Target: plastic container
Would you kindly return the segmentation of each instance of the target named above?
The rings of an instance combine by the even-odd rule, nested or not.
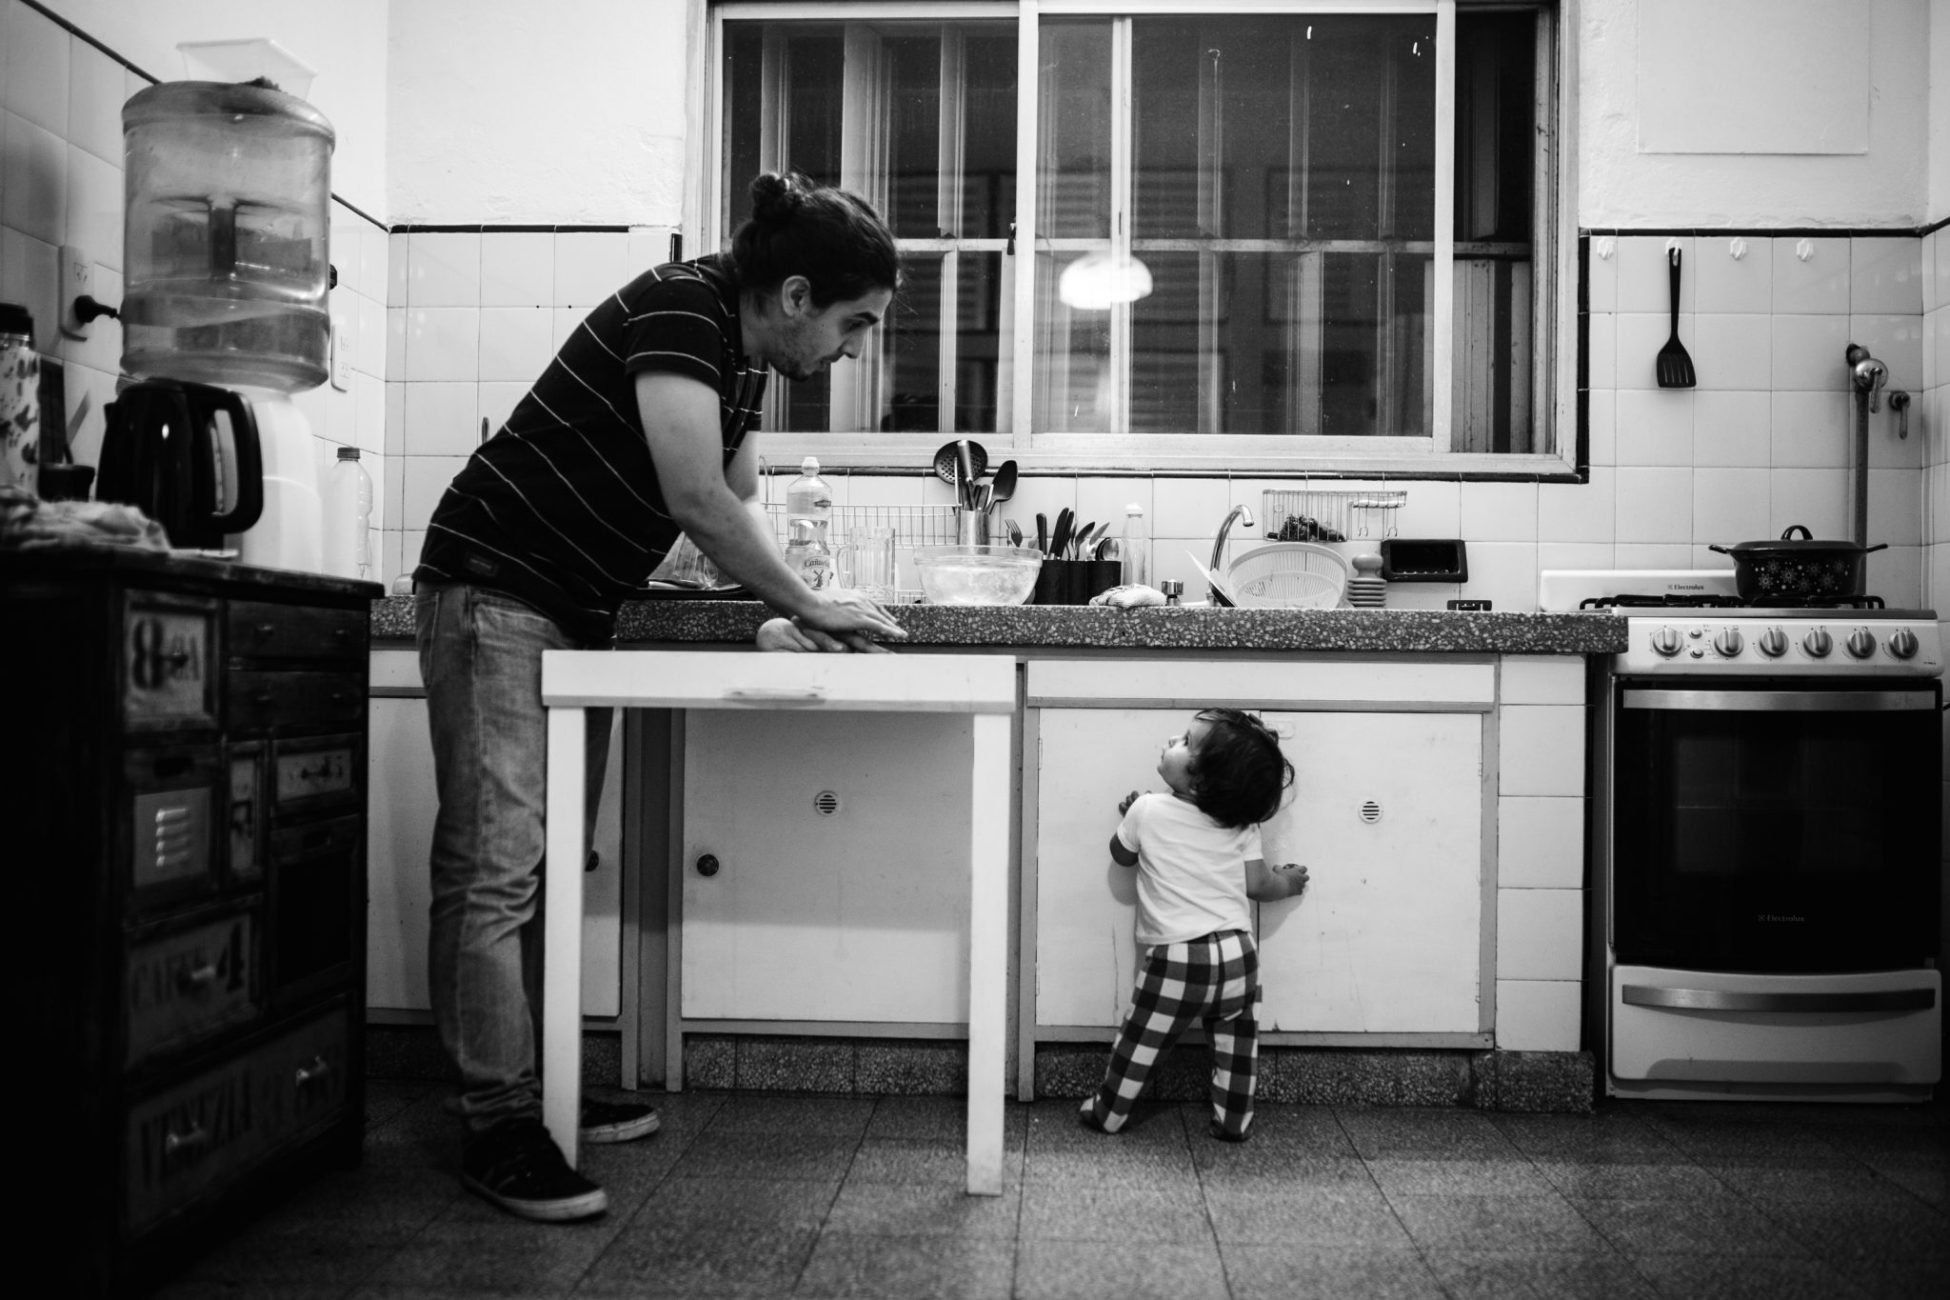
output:
[[[790,521],[785,556],[787,564],[813,590],[823,590],[834,584],[834,560],[830,549],[824,540],[823,526],[810,519],[801,518]]]
[[[804,521],[815,525],[815,532],[821,542],[829,546],[832,540],[830,531],[833,509],[833,495],[830,485],[819,474],[819,465],[816,457],[806,456],[802,462],[799,476],[788,485],[786,492],[786,507],[788,542],[791,538],[794,524]]]
[[[123,107],[125,166],[123,369],[130,375],[294,392],[315,387],[328,377],[330,159],[336,136],[327,119],[303,100],[275,89],[244,83],[184,81],[158,84],[136,93]]]
[[[0,302],[0,486],[17,486],[31,493],[36,493],[40,435],[39,398],[40,359],[33,347],[33,324],[31,314],[24,306]]]
[[[373,500],[373,483],[362,464],[359,448],[339,447],[326,490],[324,505],[325,561],[328,571],[343,577],[365,579],[370,573],[369,539],[370,519]]]
[[[1123,564],[1121,583],[1150,585],[1150,537],[1144,510],[1140,503],[1134,502],[1126,505],[1124,526],[1120,539],[1120,557]]]

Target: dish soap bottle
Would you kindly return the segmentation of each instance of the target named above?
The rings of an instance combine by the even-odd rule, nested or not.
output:
[[[39,400],[40,359],[33,349],[33,325],[30,311],[16,304],[0,302],[0,485],[15,485],[31,494],[36,492],[40,437]]]
[[[834,569],[832,556],[815,521],[801,518],[791,520],[785,556],[787,563],[810,588],[821,591],[831,585]]]

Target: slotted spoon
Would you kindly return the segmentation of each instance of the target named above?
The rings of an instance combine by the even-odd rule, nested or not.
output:
[[[1669,339],[1657,354],[1656,371],[1658,386],[1662,388],[1692,388],[1696,383],[1694,367],[1689,355],[1679,340],[1678,325],[1681,273],[1681,253],[1678,248],[1668,249],[1671,323]]]

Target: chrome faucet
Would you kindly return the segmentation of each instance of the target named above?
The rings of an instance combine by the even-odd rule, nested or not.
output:
[[[1228,534],[1236,520],[1244,528],[1255,527],[1255,522],[1247,505],[1241,504],[1232,508],[1222,523],[1214,540],[1209,567],[1210,572],[1219,572],[1224,548]],[[1215,602],[1224,598],[1214,588],[1209,591],[1208,600]]]
[[[1879,410],[1878,392],[1887,381],[1887,369],[1884,363],[1873,358],[1864,347],[1851,343],[1846,350],[1845,359],[1850,368],[1852,385],[1857,392],[1867,394],[1867,409],[1871,414]]]

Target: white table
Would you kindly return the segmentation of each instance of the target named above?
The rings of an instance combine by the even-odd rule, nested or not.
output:
[[[548,719],[547,861],[574,866],[545,872],[542,1068],[544,1122],[573,1168],[577,1162],[581,1027],[580,981],[584,843],[585,711],[591,707],[691,709],[777,709],[971,714],[972,734],[970,849],[971,879],[967,1115],[967,1190],[973,1194],[1000,1195],[1003,1129],[1007,935],[1006,912],[1009,817],[979,814],[1010,806],[1010,727],[1017,700],[1014,658],[1004,655],[931,655],[769,654],[742,649],[707,651],[550,651],[543,655],[542,692]]]

